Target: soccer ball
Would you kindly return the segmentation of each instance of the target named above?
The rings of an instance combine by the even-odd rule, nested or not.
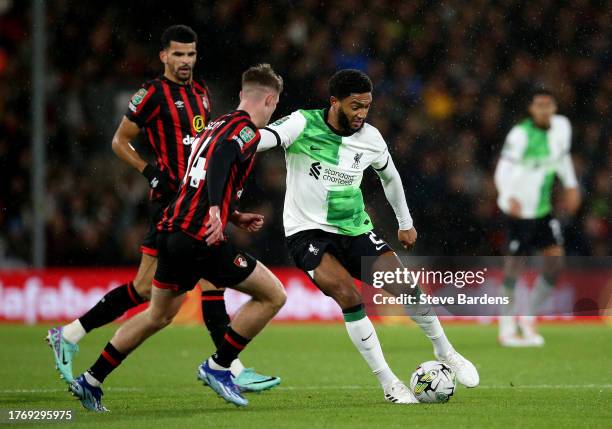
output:
[[[410,384],[410,388],[419,401],[425,403],[443,403],[448,402],[455,390],[455,375],[451,368],[445,364],[437,361],[428,361],[419,365],[411,377]]]

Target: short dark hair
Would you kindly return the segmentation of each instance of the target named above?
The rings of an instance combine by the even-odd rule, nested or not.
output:
[[[548,89],[543,87],[537,87],[532,89],[529,95],[528,104],[531,104],[537,96],[550,96],[556,103],[556,97],[554,93]]]
[[[248,84],[255,84],[267,87],[275,90],[280,94],[283,89],[283,78],[275,72],[269,64],[263,63],[251,67],[242,74],[242,87]]]
[[[170,45],[172,41],[183,43],[197,43],[198,38],[196,33],[191,27],[184,25],[178,24],[180,25],[173,25],[167,28],[163,33],[161,37],[161,49],[167,49]]]
[[[344,69],[335,73],[329,81],[329,94],[341,100],[349,96],[353,93],[357,93],[358,94],[370,92],[372,91],[372,83],[368,75],[361,71],[356,69]]]

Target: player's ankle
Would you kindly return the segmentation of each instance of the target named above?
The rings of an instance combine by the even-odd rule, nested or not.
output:
[[[84,377],[88,384],[89,383],[91,386],[96,387],[100,387],[102,384],[103,383],[99,381],[88,372],[90,371],[86,371],[84,374]]]
[[[229,367],[226,367],[222,365],[215,361],[214,356],[212,356],[208,358],[208,365],[211,369],[219,371],[226,371],[230,369]]]

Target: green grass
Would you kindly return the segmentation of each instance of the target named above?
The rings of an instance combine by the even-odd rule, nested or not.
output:
[[[202,327],[171,327],[152,338],[133,354],[106,381],[104,403],[112,412],[104,414],[87,413],[66,391],[52,364],[51,351],[42,340],[47,327],[0,326],[0,409],[77,409],[74,423],[61,423],[62,427],[147,428],[161,427],[165,429],[199,427],[351,428],[498,427],[609,427],[612,417],[612,327],[600,325],[557,325],[541,326],[548,345],[541,349],[502,349],[496,343],[496,330],[493,326],[447,325],[447,334],[458,350],[473,361],[480,370],[481,386],[476,389],[460,388],[448,404],[397,406],[385,402],[374,378],[348,339],[342,324],[332,325],[272,325],[243,352],[243,361],[264,373],[276,374],[284,378],[280,388],[259,394],[249,394],[250,406],[240,410],[226,403],[196,381],[195,368],[211,351],[211,344]],[[388,362],[401,379],[407,380],[416,364],[432,358],[430,345],[415,327],[378,325],[378,331]],[[75,372],[84,370],[93,362],[115,328],[109,327],[94,332],[81,342],[81,351],[77,358]],[[13,427],[32,426],[21,423]]]

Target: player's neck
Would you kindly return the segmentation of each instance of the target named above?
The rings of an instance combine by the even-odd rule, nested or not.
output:
[[[259,128],[263,128],[266,124],[260,116],[259,109],[256,108],[252,103],[245,99],[241,101],[236,110],[241,110],[247,112],[250,117],[252,122]]]

